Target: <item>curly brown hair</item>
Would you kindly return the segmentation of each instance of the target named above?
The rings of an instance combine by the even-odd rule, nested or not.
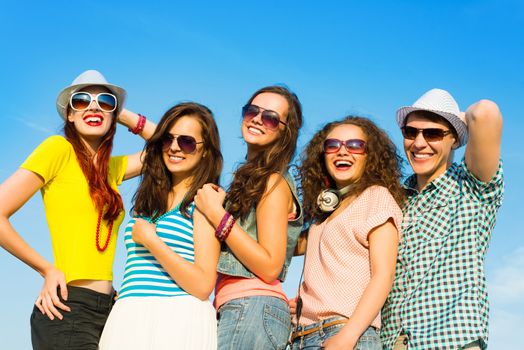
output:
[[[282,86],[269,86],[256,91],[247,102],[249,105],[259,94],[266,93],[272,93],[280,95],[285,98],[288,104],[287,119],[286,118],[287,126],[281,131],[278,139],[262,151],[257,157],[242,164],[236,171],[232,182],[229,188],[225,201],[228,207],[228,211],[236,218],[245,219],[248,215],[250,211],[261,199],[265,191],[269,177],[274,173],[284,174],[287,170],[296,150],[296,146],[299,130],[302,125],[302,110],[300,102],[297,96],[287,88]]]
[[[364,170],[360,180],[351,189],[350,195],[359,195],[370,186],[377,185],[386,187],[400,206],[404,200],[404,191],[400,183],[402,175],[402,159],[398,153],[397,148],[385,132],[369,119],[356,116],[348,116],[344,119],[326,124],[322,129],[315,134],[301,155],[301,163],[299,167],[299,172],[301,180],[301,189],[303,197],[303,205],[306,223],[319,223],[327,218],[330,214],[321,211],[317,204],[317,196],[327,187],[334,187],[334,182],[327,170],[324,159],[323,144],[328,134],[337,126],[348,124],[357,126],[363,131],[367,138],[366,145],[367,158]]]

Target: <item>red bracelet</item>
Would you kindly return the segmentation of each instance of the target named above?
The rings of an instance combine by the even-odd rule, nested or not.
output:
[[[140,114],[138,114],[139,118],[136,125],[134,129],[129,128],[128,130],[134,134],[140,134],[143,130],[145,126],[146,122],[146,117]]]
[[[224,232],[224,227],[225,227],[228,220],[230,219],[231,215],[229,212],[226,212],[222,218],[220,222],[215,231],[215,236],[221,241],[223,241],[222,237]]]
[[[236,219],[235,218],[231,216],[227,223],[226,227],[224,228],[222,237],[221,241],[225,241],[229,235],[236,221]]]

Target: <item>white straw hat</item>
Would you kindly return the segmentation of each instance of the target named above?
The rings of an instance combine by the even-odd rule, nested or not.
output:
[[[79,75],[71,84],[60,92],[57,98],[56,103],[57,110],[61,117],[65,120],[67,116],[67,108],[71,94],[78,91],[87,86],[103,86],[110,90],[117,98],[117,104],[116,115],[118,115],[124,106],[126,95],[126,91],[121,87],[108,83],[104,76],[99,72],[95,70],[87,70]]]
[[[435,88],[428,91],[423,95],[411,106],[402,107],[397,110],[396,116],[399,127],[404,127],[407,116],[413,112],[422,110],[434,113],[446,119],[453,127],[458,135],[459,147],[463,145],[467,142],[467,126],[464,119],[464,113],[460,112],[459,106],[452,96],[445,90]]]

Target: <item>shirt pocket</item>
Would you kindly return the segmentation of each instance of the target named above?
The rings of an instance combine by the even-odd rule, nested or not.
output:
[[[421,240],[427,244],[431,242],[446,240],[452,231],[453,229],[454,213],[453,211],[455,198],[442,195],[437,197],[416,212],[412,224],[416,232],[417,241],[421,242]]]

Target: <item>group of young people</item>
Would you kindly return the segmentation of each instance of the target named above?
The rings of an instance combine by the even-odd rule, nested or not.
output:
[[[64,122],[64,136],[51,136],[38,146],[15,173],[0,185],[0,245],[42,275],[45,281],[30,318],[33,349],[486,349],[488,332],[488,303],[483,263],[503,193],[503,179],[500,152],[502,118],[496,103],[481,99],[462,113],[452,96],[444,90],[431,89],[410,106],[397,110],[397,121],[403,136],[404,152],[414,173],[401,185],[402,159],[388,135],[369,119],[353,115],[328,123],[316,133],[302,152],[298,166],[299,186],[290,170],[302,121],[302,109],[298,97],[283,86],[269,86],[256,91],[242,108],[241,134],[247,147],[246,159],[236,170],[227,191],[218,186],[222,167],[219,132],[212,111],[194,101],[177,104],[164,113],[157,126],[143,116],[124,109],[126,90],[109,83],[98,71],[85,71],[59,94],[56,107]],[[54,262],[49,262],[24,241],[8,219],[40,189],[53,246]],[[133,198],[132,217],[123,230],[127,253],[123,282],[117,295],[112,286],[112,270],[118,230],[125,213],[117,185],[140,174],[142,179]],[[129,156],[111,156],[117,122],[147,141],[142,151]],[[297,294],[289,300],[282,288],[293,255],[304,255],[303,275]],[[454,150],[466,144],[463,161],[453,163]],[[214,289],[213,304],[208,300]]]

